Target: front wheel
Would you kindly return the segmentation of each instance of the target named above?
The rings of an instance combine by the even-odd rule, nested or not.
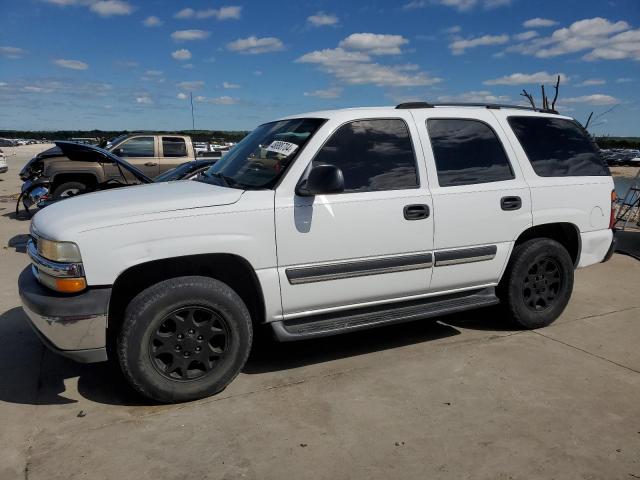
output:
[[[189,276],[166,280],[150,287],[138,294],[126,308],[124,320],[117,342],[119,363],[129,383],[144,396],[160,402],[177,402],[197,399],[220,392],[236,377],[246,362],[252,343],[252,327],[250,315],[243,301],[228,285],[209,277]]]
[[[560,243],[548,238],[536,238],[515,247],[503,279],[498,289],[499,295],[513,321],[521,328],[534,329],[548,326],[559,317],[568,303],[572,293],[574,278],[574,267],[570,256],[567,251]]]
[[[73,181],[69,181],[61,184],[56,187],[53,192],[53,197],[56,199],[61,199],[70,197],[82,194],[87,190],[87,185],[81,182]]]

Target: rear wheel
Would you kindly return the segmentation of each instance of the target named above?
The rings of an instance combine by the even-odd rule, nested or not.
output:
[[[247,359],[252,343],[252,326],[248,310],[240,298],[229,286],[212,278],[191,276],[166,280],[146,289],[135,297],[127,307],[124,320],[117,343],[119,361],[126,378],[136,390],[147,397],[160,402],[172,402],[193,400],[217,393],[222,390],[237,376]]]
[[[498,290],[501,299],[512,319],[520,327],[530,329],[545,327],[557,319],[566,307],[571,296],[574,278],[574,267],[570,256],[565,248],[559,243],[553,240],[545,238],[539,238],[530,240],[515,247],[503,279]]]
[[[53,192],[53,198],[58,199],[70,197],[84,193],[87,189],[87,185],[81,182],[73,181],[65,182],[56,187]]]

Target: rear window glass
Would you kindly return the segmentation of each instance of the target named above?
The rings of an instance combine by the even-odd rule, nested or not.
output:
[[[184,139],[179,137],[162,137],[163,149],[163,153],[165,157],[182,157],[187,155],[187,151],[186,144]]]
[[[477,120],[448,118],[449,119],[429,119],[427,125],[436,164],[439,185],[443,187],[485,183],[509,180],[514,178],[509,161],[502,145],[495,133],[487,124]]]
[[[609,172],[602,159],[599,150],[583,128],[574,121],[557,118],[525,116],[527,117],[509,117],[508,121],[521,144],[536,174],[542,177],[587,176],[607,176]]]

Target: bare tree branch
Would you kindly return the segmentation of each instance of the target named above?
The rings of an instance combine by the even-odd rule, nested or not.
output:
[[[548,109],[547,100],[544,84],[541,85],[542,104],[542,109],[544,110]]]
[[[536,108],[535,102],[533,96],[524,89],[520,95],[528,99],[533,109],[537,109]]]
[[[619,104],[617,104],[615,105],[601,113],[595,116],[594,120],[598,119],[609,113],[619,106]]]
[[[558,75],[557,78],[556,84],[554,88],[555,88],[555,93],[554,98],[552,102],[551,109],[555,111],[555,107],[558,96],[559,90],[560,79],[560,75]]]
[[[590,124],[593,114],[593,112],[591,112],[584,127],[585,129],[586,130],[587,130]]]

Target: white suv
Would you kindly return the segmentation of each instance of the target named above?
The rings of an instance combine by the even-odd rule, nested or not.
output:
[[[160,183],[89,194],[52,205],[34,216],[28,250],[33,264],[20,275],[19,286],[24,309],[42,340],[59,353],[85,362],[117,359],[128,381],[141,393],[162,403],[192,399],[220,392],[241,371],[251,348],[254,330],[265,323],[281,341],[319,337],[501,303],[515,323],[523,328],[542,328],[557,319],[569,301],[575,269],[606,260],[612,255],[611,204],[613,181],[595,146],[578,122],[552,112],[497,105],[437,105],[413,103],[394,107],[345,109],[293,116],[259,126],[196,181]]]

